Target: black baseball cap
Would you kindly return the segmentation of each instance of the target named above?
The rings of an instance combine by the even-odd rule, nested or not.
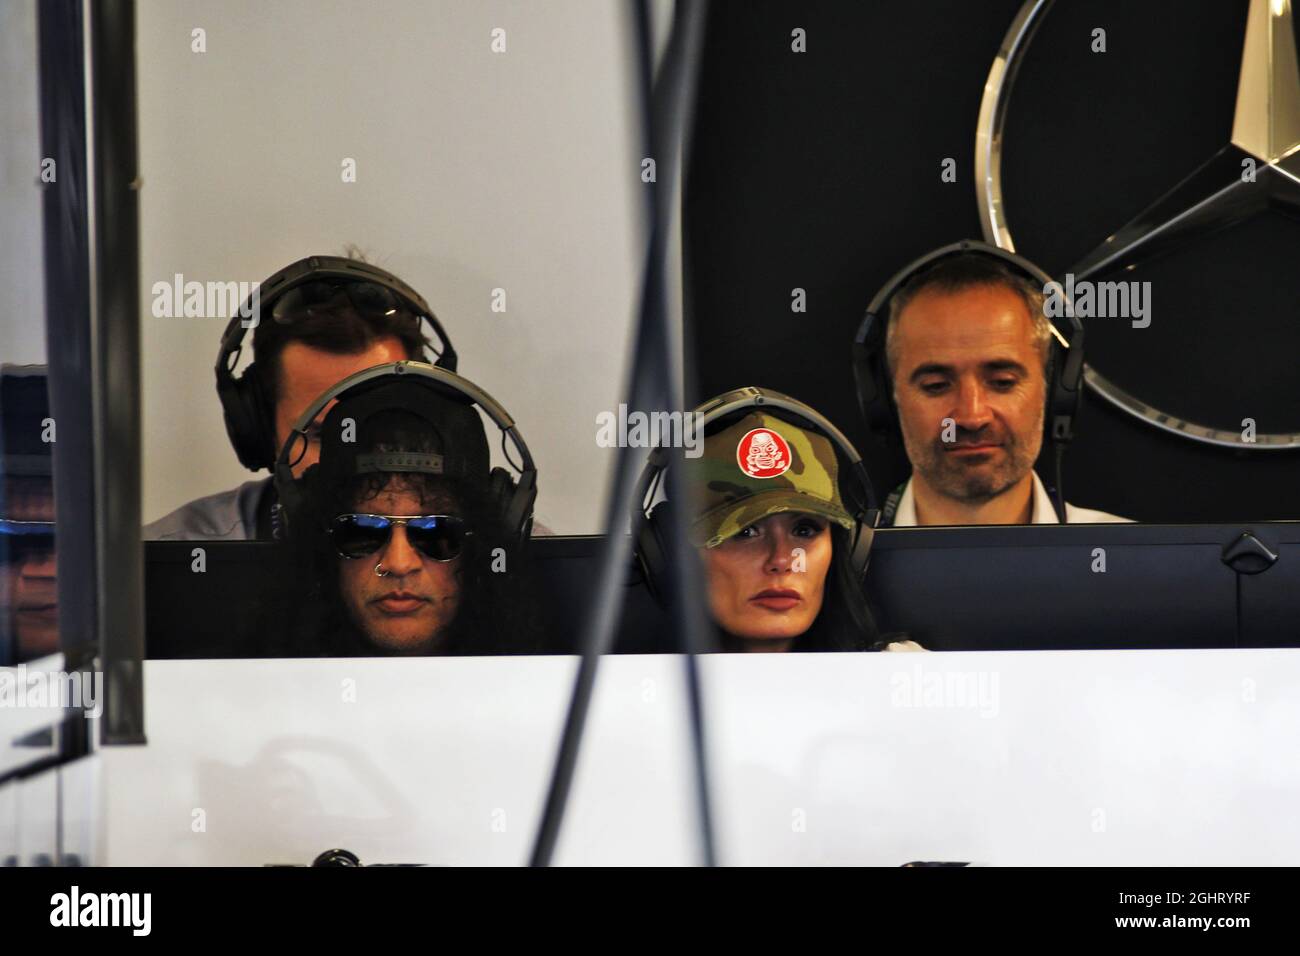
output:
[[[476,408],[465,397],[424,378],[395,374],[374,379],[339,400],[328,412],[322,426],[319,477],[326,481],[346,481],[371,473],[402,473],[435,475],[468,482],[486,481],[490,471],[490,454],[483,423]]]

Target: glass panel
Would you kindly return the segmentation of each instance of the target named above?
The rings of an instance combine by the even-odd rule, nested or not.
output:
[[[58,650],[52,455],[56,434],[49,414],[43,293],[42,190],[54,184],[57,172],[41,157],[36,3],[12,2],[0,5],[0,149],[0,314],[0,481],[0,666],[50,655]]]

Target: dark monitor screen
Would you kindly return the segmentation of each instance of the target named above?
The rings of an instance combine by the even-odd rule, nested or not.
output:
[[[1300,613],[1300,523],[1286,522],[1251,526],[1102,524],[1095,525],[885,529],[876,534],[867,581],[869,599],[882,629],[905,632],[929,649],[940,650],[1185,648],[1288,645],[1295,642],[1294,627],[1282,626]]]
[[[903,632],[931,650],[1133,649],[1300,645],[1300,522],[1244,525],[1161,526],[1128,524],[1103,525],[888,529],[877,532],[867,579],[868,599],[882,631]],[[146,542],[146,609],[149,658],[261,656],[258,611],[267,604],[277,584],[277,545],[263,542]],[[549,650],[574,654],[598,567],[600,536],[533,538],[531,556]],[[663,612],[630,574],[615,651],[639,653],[673,652],[678,649]],[[203,549],[203,572],[196,571],[196,548]]]
[[[146,541],[146,654],[150,659],[266,656],[261,649],[271,644],[259,630],[267,625],[261,611],[271,603],[282,569],[277,544],[270,542]],[[530,547],[538,608],[550,653],[577,653],[583,615],[596,574],[601,538],[597,536],[551,536],[534,538]],[[629,576],[616,653],[647,653],[675,650],[661,611],[644,587]]]

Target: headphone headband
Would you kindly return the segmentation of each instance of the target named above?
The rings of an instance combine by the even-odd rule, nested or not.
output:
[[[262,282],[233,315],[222,336],[217,368],[219,374],[224,369],[233,374],[233,369],[228,367],[229,356],[238,354],[246,337],[260,322],[260,311],[293,289],[310,281],[334,280],[372,283],[388,289],[406,302],[416,316],[428,321],[442,347],[438,354],[437,366],[456,371],[457,355],[445,331],[424,298],[413,288],[398,277],[377,266],[357,260],[335,256],[310,256],[290,264]],[[253,312],[255,305],[259,314],[250,326],[245,315]]]
[[[426,363],[411,361],[400,361],[371,367],[348,376],[316,399],[293,425],[290,434],[277,457],[277,466],[285,464],[295,436],[305,437],[311,424],[325,407],[351,389],[368,381],[393,375],[407,375],[429,379],[468,398],[475,404],[481,407],[501,430],[511,436],[524,459],[524,470],[536,472],[533,461],[512,417],[494,398],[473,383],[451,371]]]
[[[335,400],[343,400],[349,392],[369,382],[392,376],[423,379],[442,389],[462,395],[480,408],[515,446],[520,455],[519,476],[513,483],[504,511],[505,525],[526,540],[530,527],[537,486],[537,470],[530,452],[512,417],[493,397],[476,385],[453,372],[426,363],[401,361],[372,367],[348,376],[316,399],[295,423],[277,455],[274,469],[276,489],[281,501],[289,505],[296,497],[296,486],[289,458],[296,441],[307,441],[309,428],[321,411]]]
[[[894,274],[871,301],[854,343],[862,343],[868,331],[866,319],[879,315],[902,286],[915,276],[923,272],[939,260],[967,253],[976,253],[1000,260],[1023,274],[1036,280],[1045,288],[1054,282],[1046,272],[1028,260],[1014,253],[996,246],[975,240],[962,240],[929,252],[916,259]],[[1074,332],[1082,333],[1084,327],[1069,307],[1066,311],[1072,323],[1071,336],[1068,340],[1052,323],[1052,334],[1062,346],[1068,348]]]

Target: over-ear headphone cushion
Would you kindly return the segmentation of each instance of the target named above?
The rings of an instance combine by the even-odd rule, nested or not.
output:
[[[885,331],[888,315],[871,315],[863,318],[869,324],[862,344],[855,343],[853,367],[860,409],[871,432],[888,440],[902,440],[896,410],[893,403],[892,388],[885,351]]]
[[[323,512],[323,503],[320,498],[319,469],[313,465],[306,470],[301,477],[295,479],[289,466],[282,466],[276,469],[274,484],[277,499],[274,507],[279,511],[274,516],[280,538],[297,537],[309,533],[311,523],[308,518]]]
[[[869,565],[870,553],[874,538],[875,529],[859,515],[856,520],[856,526],[850,537],[850,567],[856,581],[860,584],[864,579]]]
[[[272,407],[255,363],[248,365],[240,379],[229,378],[226,382],[219,381],[218,393],[222,404],[228,435],[241,464],[253,471],[273,467],[277,453]]]
[[[522,503],[517,500],[518,486],[512,474],[504,468],[498,466],[491,469],[488,479],[487,495],[489,506],[511,533],[522,537],[526,529],[522,526],[528,515],[517,513]]]
[[[501,467],[494,467],[489,474],[489,496],[493,503],[500,508],[501,512],[505,514],[511,502],[515,488],[515,483],[511,474],[505,469]]]
[[[652,597],[661,604],[666,603],[669,593],[668,562],[671,551],[670,532],[673,521],[673,504],[665,499],[653,507],[637,532],[636,553],[644,582]]]
[[[1067,362],[1070,354],[1054,339],[1050,344],[1051,356],[1048,386],[1051,405],[1050,412],[1055,415],[1068,415],[1072,417],[1077,413],[1081,399],[1081,374],[1072,376],[1076,381],[1066,381]]]

